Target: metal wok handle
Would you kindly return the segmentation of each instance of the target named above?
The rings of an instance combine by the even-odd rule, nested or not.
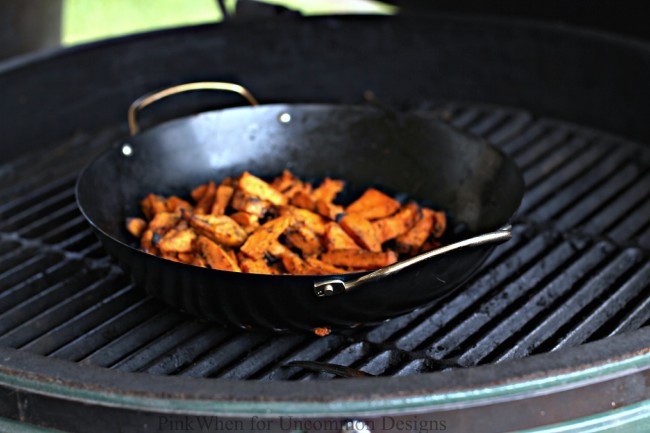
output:
[[[234,92],[240,94],[253,106],[259,105],[257,101],[247,89],[239,85],[225,82],[194,82],[173,86],[150,94],[144,95],[135,100],[130,106],[128,110],[128,121],[131,135],[137,134],[139,130],[136,116],[139,111],[157,101],[166,97],[185,92],[197,90],[220,90]]]
[[[317,297],[326,297],[349,291],[361,285],[375,281],[401,271],[411,266],[448,253],[457,250],[471,247],[493,243],[499,243],[510,239],[512,236],[511,226],[509,225],[494,232],[481,235],[438,248],[411,258],[388,266],[377,270],[350,281],[345,281],[338,279],[333,279],[321,281],[314,284],[314,291]]]

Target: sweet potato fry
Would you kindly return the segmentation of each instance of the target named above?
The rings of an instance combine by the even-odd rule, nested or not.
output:
[[[411,229],[402,235],[397,236],[396,241],[396,248],[398,253],[412,255],[416,254],[420,249],[427,239],[432,229],[434,222],[434,212],[427,208],[423,208],[421,217]]]
[[[446,218],[446,214],[443,212],[434,212],[434,222],[432,230],[432,236],[435,238],[439,238],[445,233],[447,223]]]
[[[161,258],[172,261],[176,262],[181,263],[181,262],[178,258],[176,253],[170,252],[161,252],[160,255]]]
[[[383,243],[400,235],[405,233],[413,227],[419,215],[419,206],[412,202],[405,206],[395,215],[375,221],[372,224],[376,231],[379,242]]]
[[[290,170],[285,169],[281,176],[275,178],[271,184],[272,187],[281,192],[285,192],[298,183],[302,183]]]
[[[394,251],[390,250],[383,252],[375,252],[363,250],[334,250],[322,254],[320,259],[324,262],[336,266],[346,267],[365,270],[376,269],[390,265],[397,261],[397,255]]]
[[[257,215],[250,214],[246,212],[237,212],[230,215],[230,217],[234,220],[245,230],[247,234],[250,234],[260,226],[259,219]]]
[[[166,201],[166,207],[168,212],[174,212],[178,211],[182,209],[192,210],[192,207],[190,203],[176,196],[170,196]]]
[[[287,271],[291,274],[296,275],[312,275],[317,274],[317,271],[295,253],[287,254],[282,256],[282,262]]]
[[[211,181],[196,188],[191,192],[193,207],[191,203],[176,196],[166,198],[150,193],[140,202],[145,218],[127,218],[127,229],[140,240],[140,246],[145,252],[178,262],[217,269],[264,274],[326,275],[381,268],[397,261],[397,253],[391,249],[393,244],[381,245],[393,238],[399,254],[412,255],[440,246],[437,240],[444,233],[446,225],[445,214],[425,208],[421,210],[415,202],[401,207],[398,201],[375,189],[370,189],[346,208],[333,202],[346,183],[326,177],[316,189],[286,170],[270,184],[246,171],[237,178],[225,178],[218,185]]]
[[[240,260],[240,266],[242,271],[247,273],[266,274],[275,274],[276,271],[267,265],[266,260],[262,259],[255,260],[250,258],[245,257]]]
[[[277,190],[282,193],[288,198],[291,199],[296,194],[300,192],[308,195],[311,194],[311,184],[303,182],[288,170],[284,169],[282,175],[274,179],[271,185]]]
[[[237,184],[237,181],[231,177],[226,177],[221,181],[220,186],[229,186],[235,188],[236,188]]]
[[[216,191],[216,186],[214,182],[210,181],[207,185],[207,187],[203,195],[196,205],[193,212],[199,215],[209,214],[212,208],[215,199]]]
[[[184,217],[197,233],[207,237],[219,244],[230,247],[237,247],[241,245],[246,241],[247,235],[243,228],[238,225],[233,219],[228,216],[223,215],[219,216],[207,215],[194,215],[188,212],[184,212]]]
[[[264,216],[272,206],[271,202],[251,196],[241,190],[237,189],[234,193],[230,204],[232,208],[238,211],[246,212],[260,217]]]
[[[306,263],[311,266],[315,273],[323,275],[332,274],[340,274],[350,272],[345,269],[340,268],[324,262],[313,257],[308,257],[304,259]]]
[[[154,232],[150,229],[146,229],[143,233],[140,239],[140,246],[146,253],[157,255],[158,250],[153,244],[153,240]]]
[[[128,231],[135,237],[141,237],[142,233],[147,229],[147,222],[140,218],[127,218],[126,226]]]
[[[229,204],[234,192],[234,188],[230,186],[224,185],[219,185],[216,190],[215,199],[212,206],[210,214],[215,215],[224,215],[227,207]]]
[[[297,191],[291,198],[291,204],[294,206],[312,211],[316,210],[315,209],[315,203],[311,196],[303,191]]]
[[[320,215],[308,210],[299,208],[292,206],[283,206],[278,208],[281,216],[291,216],[295,221],[303,224],[318,235],[324,235],[326,222]]]
[[[238,265],[226,251],[213,241],[204,236],[199,236],[196,241],[197,248],[208,266],[214,269],[216,269],[229,271],[242,272]]]
[[[289,248],[279,242],[279,241],[275,240],[269,244],[267,252],[273,257],[280,258],[286,255],[290,254],[294,254]]]
[[[271,202],[275,205],[284,205],[288,203],[288,198],[269,184],[261,179],[245,171],[240,177],[238,181],[238,188],[245,192],[248,195]]]
[[[195,254],[191,262],[192,265],[200,267],[207,267],[207,264],[204,258],[199,254]]]
[[[327,224],[323,239],[323,243],[326,250],[328,251],[340,249],[361,249],[347,233],[342,229],[338,223],[332,222]]]
[[[199,186],[192,190],[190,195],[195,202],[197,202],[202,198],[206,191],[208,187],[208,183],[200,185]]]
[[[282,193],[289,198],[291,198],[297,194],[299,193],[303,193],[309,195],[310,195],[312,191],[312,187],[311,184],[307,183],[300,182],[295,184],[287,190]]]
[[[418,252],[419,253],[421,253],[435,249],[441,246],[441,243],[435,240],[431,239],[428,239],[422,246]]]
[[[349,205],[345,210],[346,213],[351,214],[356,214],[369,220],[373,220],[386,217],[393,214],[395,212],[400,208],[400,203],[396,200],[385,194],[375,189],[370,188],[358,199]]]
[[[148,194],[141,202],[141,208],[147,220],[153,219],[158,213],[167,211],[166,203],[164,198],[158,195],[152,194]]]
[[[328,219],[335,220],[339,214],[343,214],[345,209],[341,206],[324,200],[317,200],[315,203],[315,209],[317,213]]]
[[[178,253],[177,256],[178,260],[183,263],[189,264],[193,264],[194,259],[196,255],[192,252],[193,253]]]
[[[158,241],[157,246],[162,253],[191,253],[193,250],[193,243],[196,238],[196,233],[191,229],[180,230],[176,228],[172,228]]]
[[[301,223],[297,223],[288,227],[285,233],[287,239],[290,244],[301,251],[304,257],[305,256],[318,254],[322,250],[320,237]]]
[[[314,201],[321,200],[327,203],[331,203],[335,199],[337,194],[342,191],[345,185],[345,182],[341,180],[334,180],[326,177],[319,187],[314,190],[311,195]]]
[[[261,259],[271,246],[293,221],[292,216],[282,216],[267,222],[252,233],[241,247],[240,250],[248,256],[254,259]]]
[[[177,225],[180,220],[180,213],[165,212],[158,212],[149,223],[149,229],[161,236],[171,229]]]
[[[378,235],[374,226],[370,221],[357,214],[347,214],[341,219],[339,223],[341,227],[357,244],[370,251],[378,252],[382,251],[381,243],[378,239]]]

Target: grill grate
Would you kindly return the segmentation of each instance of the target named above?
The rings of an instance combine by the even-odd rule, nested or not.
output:
[[[320,338],[304,335],[267,335],[220,328],[188,317],[144,296],[108,258],[74,205],[74,182],[79,169],[91,158],[125,134],[117,128],[92,136],[78,136],[51,149],[47,154],[29,155],[0,168],[0,344],[37,354],[129,372],[145,372],[150,374],[258,380],[305,380],[333,378],[332,374],[309,372],[298,367],[283,367],[291,361],[305,360],[334,363],[359,369],[374,375],[405,375],[498,362],[561,349],[640,328],[650,323],[650,174],[650,150],[646,147],[585,128],[549,119],[536,119],[528,112],[491,106],[448,104],[439,110],[453,125],[484,137],[514,157],[524,173],[528,189],[514,231],[514,240],[499,247],[484,269],[451,297],[371,328]]]

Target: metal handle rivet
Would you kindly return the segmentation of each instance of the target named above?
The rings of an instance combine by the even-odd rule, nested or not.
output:
[[[133,148],[128,144],[124,144],[121,150],[123,155],[128,157],[132,155],[133,153]]]
[[[332,294],[334,292],[334,288],[331,284],[326,284],[328,285],[324,286],[323,291],[325,294]]]

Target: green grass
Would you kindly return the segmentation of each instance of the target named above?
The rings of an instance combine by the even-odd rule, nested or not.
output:
[[[63,45],[72,45],[127,34],[186,25],[190,25],[220,21],[222,19],[216,0],[64,0],[62,39]],[[396,8],[370,0],[264,0],[268,3],[284,6],[301,11],[305,15],[340,13],[377,13],[388,14],[394,12]],[[234,6],[234,0],[226,0],[226,4],[230,7]]]
[[[157,29],[211,22],[215,22],[221,19],[221,14],[215,0],[64,0],[62,43],[68,45],[132,33],[142,32]]]

